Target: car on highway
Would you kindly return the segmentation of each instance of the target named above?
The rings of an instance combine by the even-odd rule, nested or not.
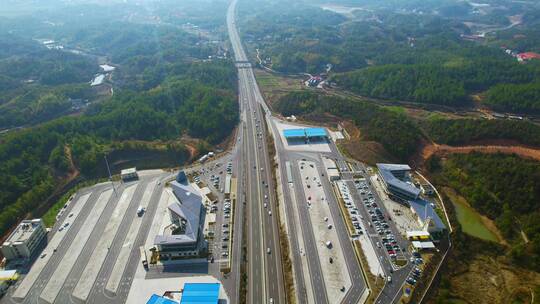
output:
[[[271,250],[268,246],[267,250],[267,254],[271,254]]]

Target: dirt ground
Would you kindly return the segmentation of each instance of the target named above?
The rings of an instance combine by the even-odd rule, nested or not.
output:
[[[458,262],[459,266],[453,269],[459,269],[449,277],[452,299],[458,300],[458,303],[482,304],[505,303],[531,303],[531,293],[540,283],[540,274],[523,269],[508,266],[502,262],[498,261],[494,258],[483,255],[478,255],[467,264]],[[520,298],[522,301],[515,301]]]
[[[373,141],[365,141],[361,139],[361,130],[355,126],[353,122],[349,121],[342,121],[341,124],[350,138],[338,142],[338,146],[342,152],[349,157],[369,164],[374,164],[378,162],[390,162],[394,160],[392,156],[387,152],[381,144]]]
[[[338,145],[343,153],[349,157],[369,164],[373,164],[381,162],[390,162],[394,161],[392,156],[383,148],[381,144],[371,141],[364,141],[357,139],[353,139],[351,140],[345,140],[339,143]]]
[[[442,156],[454,153],[468,153],[473,152],[492,153],[515,154],[522,157],[540,161],[540,149],[521,145],[509,144],[502,142],[495,144],[478,144],[463,146],[456,146],[442,145],[434,143],[426,143],[413,158],[415,164],[417,164],[417,167],[421,167],[428,158],[435,154]]]

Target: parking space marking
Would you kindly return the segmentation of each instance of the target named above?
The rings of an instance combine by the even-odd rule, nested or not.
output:
[[[120,198],[98,243],[91,257],[82,274],[80,279],[73,292],[73,296],[81,300],[86,301],[103,263],[107,255],[114,236],[115,236],[121,221],[127,209],[136,188],[136,184],[127,187],[122,194]]]
[[[132,222],[130,227],[115,263],[111,275],[107,284],[106,289],[114,293],[116,293],[127,264],[131,252],[133,247],[133,244],[141,226],[144,215],[140,217],[134,214],[135,217]],[[157,180],[154,180],[146,185],[145,191],[140,202],[140,207],[144,208],[146,209],[150,201],[151,196],[156,188]]]
[[[51,303],[55,300],[72,268],[83,249],[89,237],[107,204],[114,190],[110,189],[101,193],[94,207],[88,215],[75,239],[74,239],[62,260],[54,272],[41,294],[41,299]]]
[[[61,242],[66,234],[65,231],[62,233],[55,233],[44,252],[46,256],[35,261],[28,274],[24,278],[17,289],[13,294],[13,298],[21,299],[26,297],[41,273],[41,272],[48,262],[52,255],[52,250],[58,247]],[[76,200],[75,205],[71,211],[75,216],[69,219],[75,221],[78,217],[80,212],[90,197],[91,192],[80,197]],[[68,217],[61,224],[62,226],[68,221]]]

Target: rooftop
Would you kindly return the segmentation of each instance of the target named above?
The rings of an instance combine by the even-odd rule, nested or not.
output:
[[[524,52],[526,53],[521,53],[517,55],[518,57],[519,58],[523,60],[538,59],[540,59],[540,54],[532,52]]]
[[[17,279],[18,275],[17,274],[17,270],[4,270],[0,271],[0,281],[13,280]]]
[[[287,138],[291,138],[304,137],[306,136],[304,130],[305,129],[287,129],[283,131],[284,136]]]
[[[305,129],[305,132],[308,137],[316,137],[327,136],[326,130],[323,128],[309,128]]]
[[[419,231],[407,231],[406,233],[407,237],[411,237],[428,236],[429,238],[430,234],[430,233],[426,231],[421,231],[421,230]]]
[[[146,303],[147,304],[178,304],[177,302],[164,297],[159,296],[155,294],[154,293]]]
[[[420,195],[421,190],[408,183],[401,180],[394,176],[395,172],[405,171],[409,171],[412,169],[408,165],[404,164],[390,164],[378,163],[377,166],[379,170],[381,176],[385,181],[388,184],[403,191],[413,194],[416,196]]]
[[[430,249],[435,248],[435,247],[434,243],[430,241],[428,242],[413,241],[412,244],[414,248],[421,249]]]
[[[186,283],[185,282],[181,300],[180,304],[217,304],[219,297],[220,283]]]
[[[178,201],[168,206],[169,211],[175,213],[186,221],[185,231],[183,234],[157,235],[154,240],[154,244],[162,244],[166,243],[170,244],[181,243],[192,243],[196,242],[198,238],[201,218],[200,218],[202,206],[202,197],[195,193],[195,189],[191,185],[186,185],[173,181],[171,185],[174,194]]]
[[[121,170],[121,175],[131,174],[136,173],[137,169],[136,171],[136,167],[132,167],[134,168],[129,168]]]
[[[33,233],[38,227],[42,226],[42,219],[34,219],[32,220],[23,220],[15,229],[4,243],[4,245],[8,245],[5,243],[13,243],[24,242],[30,238]]]
[[[415,200],[409,201],[409,203],[419,217],[424,223],[427,218],[431,218],[435,227],[441,229],[446,229],[446,227],[436,212],[432,207],[430,202],[422,199],[417,199]]]
[[[323,137],[327,136],[327,131],[323,128],[300,128],[296,129],[287,129],[283,130],[283,135],[284,133],[285,138],[295,138],[316,137]]]

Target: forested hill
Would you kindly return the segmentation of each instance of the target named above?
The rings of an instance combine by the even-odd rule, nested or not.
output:
[[[510,244],[509,256],[514,263],[537,271],[540,271],[540,227],[538,219],[540,215],[540,204],[538,200],[540,196],[540,163],[532,160],[527,160],[511,155],[489,155],[474,153],[470,154],[458,154],[452,155],[443,163],[439,169],[431,168],[442,175],[443,182],[459,192],[476,210],[494,220],[496,224]],[[522,238],[522,231],[528,238],[530,243],[525,243]]]
[[[177,7],[166,11],[167,4],[161,3],[155,7],[160,15],[129,4],[121,5],[122,10],[110,9],[106,6],[73,6],[41,13],[31,18],[24,17],[0,20],[0,54],[0,127],[27,124],[25,129],[0,134],[0,234],[4,234],[10,227],[26,216],[40,216],[35,211],[43,208],[43,202],[71,176],[76,173],[70,167],[72,161],[82,177],[92,179],[105,175],[104,156],[108,155],[112,162],[116,156],[129,158],[129,153],[155,153],[168,156],[175,167],[190,157],[182,139],[187,138],[201,150],[222,142],[229,135],[238,122],[237,78],[235,65],[226,57],[220,29],[224,21],[224,13],[218,10],[227,6],[226,1],[216,1],[213,6],[207,1],[200,2],[205,11],[193,12],[182,20]],[[104,60],[117,68],[107,80],[114,89],[115,94],[97,97],[88,84]],[[65,116],[65,110],[71,108],[70,99],[89,99],[88,107],[74,115]],[[199,27],[185,26],[187,21],[200,21],[202,35],[197,33]],[[44,47],[41,38],[55,40],[53,49]],[[153,22],[132,22],[130,18],[139,21],[149,19]],[[171,21],[166,23],[155,22],[161,18]],[[15,71],[10,69],[11,65],[18,67]]]
[[[216,72],[206,75],[207,79],[202,82],[193,77],[177,75],[164,81],[159,87],[143,92],[125,92],[117,95],[109,101],[97,105],[89,109],[85,116],[60,118],[28,130],[11,133],[0,138],[0,190],[0,232],[4,232],[22,216],[34,209],[51,194],[59,181],[58,174],[67,173],[68,160],[63,147],[70,146],[76,166],[87,176],[93,176],[101,171],[103,155],[112,152],[111,146],[115,141],[128,140],[168,141],[178,139],[184,131],[194,137],[204,139],[211,143],[219,142],[229,134],[239,118],[235,87],[224,88],[230,77],[234,79],[235,67],[230,61],[196,64],[185,72],[207,70]]]
[[[280,0],[271,2],[257,1],[257,5],[242,5],[240,9],[245,18],[241,22],[242,35],[253,58],[258,54],[262,64],[276,71],[286,73],[307,73],[329,77],[327,84],[336,85],[336,90],[346,90],[364,96],[392,101],[402,101],[460,107],[472,107],[474,98],[497,110],[527,113],[538,112],[540,101],[537,95],[537,83],[540,79],[540,60],[519,63],[516,57],[517,53],[539,50],[540,33],[537,29],[540,18],[533,3],[512,3],[512,9],[486,9],[479,13],[477,8],[465,2],[452,0],[436,1],[339,1],[329,4],[322,1],[296,2],[292,4]],[[509,27],[509,17],[522,15],[523,19],[519,26]],[[482,27],[497,29],[485,36],[477,35],[486,29]]]

